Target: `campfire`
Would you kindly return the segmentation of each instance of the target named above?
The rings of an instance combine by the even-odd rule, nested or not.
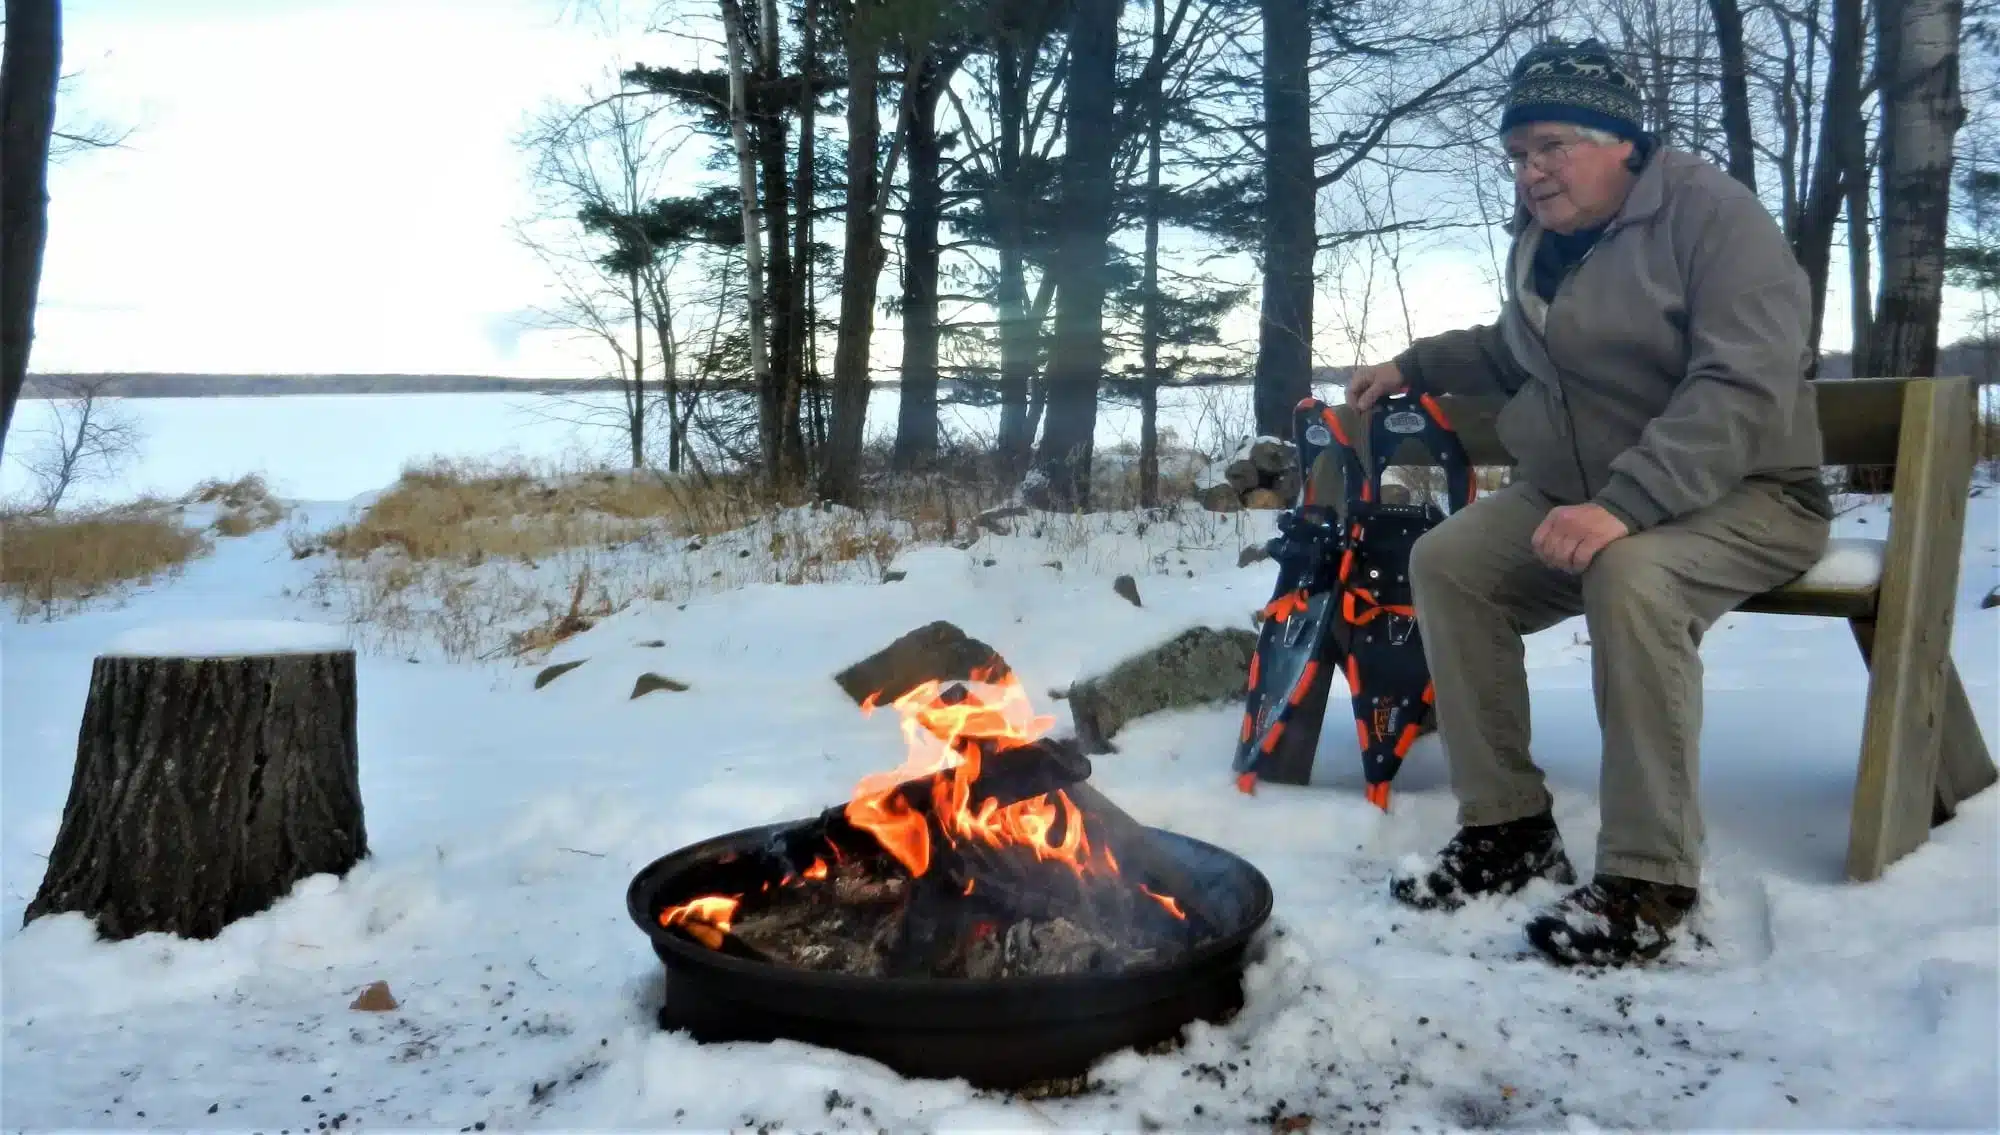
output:
[[[1000,666],[973,672],[968,681],[923,681],[889,703],[899,716],[907,754],[900,768],[863,777],[848,799],[813,818],[779,828],[753,847],[721,854],[702,880],[707,887],[658,908],[658,925],[717,953],[795,970],[868,977],[984,979],[1110,973],[1172,962],[1240,927],[1217,910],[1185,861],[1088,783],[1091,765],[1073,741],[1048,736],[1055,719],[1035,713],[1016,675]],[[861,703],[864,713],[882,709],[873,694]]]

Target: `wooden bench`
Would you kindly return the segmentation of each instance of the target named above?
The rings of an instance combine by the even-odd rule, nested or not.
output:
[[[1873,881],[1891,864],[1926,841],[1930,828],[1951,818],[1961,802],[2000,780],[1950,652],[1968,497],[1975,456],[1976,388],[1968,378],[1820,380],[1814,383],[1828,465],[1889,466],[1895,470],[1889,530],[1884,540],[1835,539],[1820,563],[1796,579],[1740,606],[1746,612],[1845,618],[1870,674],[1845,868],[1850,880]],[[1507,467],[1514,463],[1493,431],[1503,396],[1439,399],[1475,465]],[[1338,467],[1323,459],[1314,473],[1319,500],[1342,500]],[[1398,464],[1431,465],[1429,454],[1412,442],[1396,458]],[[1339,412],[1350,427],[1358,426],[1352,411],[1341,405]],[[1368,431],[1352,427],[1348,436],[1365,439]]]

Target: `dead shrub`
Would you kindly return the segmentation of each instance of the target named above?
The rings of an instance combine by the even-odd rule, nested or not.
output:
[[[209,549],[204,535],[181,524],[172,505],[152,501],[87,512],[42,516],[13,513],[0,514],[0,586],[22,617],[52,617],[130,584],[150,582],[161,575],[176,573],[185,563]]]
[[[273,526],[283,521],[287,510],[274,496],[261,475],[252,474],[233,481],[207,480],[187,494],[185,500],[192,504],[215,504],[219,510],[211,526],[212,530],[225,537],[241,537]]]

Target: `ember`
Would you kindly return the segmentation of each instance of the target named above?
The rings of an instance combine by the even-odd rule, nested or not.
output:
[[[1073,742],[1045,737],[1054,719],[1035,714],[1013,673],[987,671],[966,682],[925,682],[894,701],[908,750],[900,768],[864,777],[846,803],[778,832],[759,853],[733,860],[714,890],[662,908],[659,922],[713,950],[791,968],[877,977],[997,978],[1049,974],[1106,973],[1174,958],[1216,936],[1220,928],[1202,912],[1200,889],[1142,827],[1086,783],[1090,764]]]

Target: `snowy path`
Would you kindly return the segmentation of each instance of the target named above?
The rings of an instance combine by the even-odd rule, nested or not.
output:
[[[96,944],[79,916],[19,925],[60,819],[92,654],[128,628],[192,618],[328,618],[287,594],[308,576],[269,532],[234,542],[123,607],[0,630],[0,845],[5,1127],[252,1130],[525,1128],[1245,1130],[1308,1114],[1313,1126],[1854,1128],[2000,1126],[2000,877],[1995,793],[1987,792],[1877,885],[1840,882],[1865,676],[1845,626],[1834,620],[1731,615],[1709,640],[1703,786],[1710,831],[1704,948],[1656,971],[1581,976],[1527,959],[1517,926],[1552,887],[1451,915],[1416,916],[1389,903],[1384,880],[1399,856],[1427,852],[1451,834],[1453,810],[1434,739],[1419,743],[1386,817],[1363,802],[1349,731],[1328,728],[1315,786],[1238,795],[1226,776],[1237,713],[1226,708],[1146,719],[1119,736],[1122,753],[1097,759],[1096,782],[1137,817],[1224,845],[1254,861],[1274,882],[1278,908],[1242,1014],[1167,1056],[1110,1058],[1093,1094],[1031,1102],[899,1078],[874,1064],[794,1045],[702,1047],[653,1027],[660,968],[622,908],[631,874],[664,852],[716,832],[815,812],[902,755],[894,718],[857,714],[829,675],[911,627],[945,617],[1002,650],[1046,712],[1045,691],[1197,621],[1236,626],[1268,596],[1269,565],[1236,570],[1233,544],[1140,579],[1143,609],[1114,598],[1107,576],[1046,568],[1047,550],[1022,537],[909,556],[910,578],[894,585],[767,587],[622,613],[556,652],[590,662],[537,692],[532,670],[363,656],[360,673],[362,783],[373,857],[342,882],[321,878],[215,941]],[[1575,620],[1530,642],[1538,755],[1550,771],[1566,841],[1585,872],[1595,834],[1596,754],[1587,655]],[[2000,579],[2000,502],[1972,501],[1955,652],[1990,745],[2000,738],[2000,613],[1977,603]],[[386,979],[403,1006],[389,1015],[348,1011],[358,989]],[[691,682],[690,692],[626,698],[642,669]],[[1884,516],[1873,508],[1842,519],[1841,535],[1879,534]]]

